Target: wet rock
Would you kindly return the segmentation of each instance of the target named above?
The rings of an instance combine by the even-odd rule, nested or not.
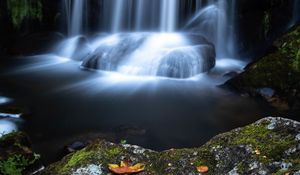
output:
[[[74,152],[78,150],[80,150],[86,147],[89,143],[89,141],[76,141],[68,145],[64,148],[64,152],[66,152],[68,154]]]
[[[118,34],[107,36],[96,42],[98,46],[92,46],[96,47],[95,51],[83,60],[82,67],[88,69],[93,69],[109,71],[115,71],[127,74],[154,76],[159,76],[175,78],[188,78],[203,72],[206,72],[215,66],[215,57],[216,57],[214,45],[208,42],[203,36],[189,33],[173,34],[149,33],[125,33],[121,34]]]
[[[96,69],[110,71],[116,71],[118,64],[132,53],[139,47],[140,47],[148,35],[144,34],[136,35],[138,34],[121,34],[117,35],[109,36],[103,39],[100,43],[98,48],[86,58],[83,61],[82,66],[85,68],[92,69]]]
[[[88,40],[84,37],[80,37],[77,42],[77,44],[75,48],[75,50],[71,57],[74,60],[81,61],[85,58],[90,54],[91,54],[92,50],[92,49],[89,44]]]
[[[10,175],[10,174],[14,175],[29,174],[41,169],[42,165],[40,161],[40,156],[32,151],[31,144],[30,140],[28,138],[25,133],[19,132],[16,132],[0,137],[0,174],[6,174]]]
[[[81,61],[88,56],[90,53],[91,55],[92,49],[89,43],[89,42],[86,37],[82,36],[77,36],[72,38],[71,38],[64,41],[59,44],[54,50],[55,50],[54,52],[58,54],[60,56],[70,58],[77,61]]]
[[[239,73],[235,71],[230,71],[232,72],[228,72],[223,75],[224,77],[228,77],[232,78],[238,76]]]
[[[236,77],[230,80],[226,83],[229,87],[242,93],[247,93],[253,96],[262,96],[273,106],[280,110],[292,110],[295,112],[300,112],[300,100],[299,96],[300,88],[300,59],[299,55],[300,45],[300,26],[298,25],[292,29],[285,35],[278,39],[274,44],[275,49],[270,53],[267,53],[265,56],[250,64],[246,67],[245,71]]]
[[[300,122],[282,118],[267,117],[243,128],[238,128],[229,132],[216,136],[204,145],[198,148],[182,149],[174,149],[158,152],[127,144],[116,144],[101,140],[95,140],[85,148],[68,155],[58,162],[51,165],[44,171],[40,174],[76,174],[80,173],[109,174],[107,163],[118,163],[122,160],[126,160],[133,164],[138,163],[143,163],[146,165],[145,170],[141,175],[148,174],[169,174],[184,175],[189,174],[194,175],[198,174],[196,167],[203,165],[210,167],[208,174],[222,175],[225,174],[273,174],[283,172],[293,174],[298,173],[300,165],[299,156],[300,158],[300,141],[296,139],[300,131]]]
[[[178,48],[173,49],[163,57],[160,63],[157,74],[159,76],[169,77],[176,78],[188,78],[204,72],[208,71],[215,66],[215,52],[214,47],[213,47],[209,45],[200,45],[196,46],[190,46]]]
[[[257,90],[257,91],[259,94],[267,99],[269,99],[273,97],[275,93],[275,92],[276,91],[271,88],[260,88],[258,89]]]

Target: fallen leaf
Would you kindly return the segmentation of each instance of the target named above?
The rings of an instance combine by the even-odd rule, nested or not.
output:
[[[255,152],[256,155],[260,155],[261,154],[260,150],[256,149]]]
[[[116,174],[133,174],[138,173],[144,171],[145,167],[146,166],[140,163],[136,164],[132,166],[131,165],[130,167],[128,162],[121,161],[120,165],[114,164],[108,164],[108,167],[110,171]]]
[[[209,171],[209,167],[207,166],[198,166],[197,169],[198,172],[203,173],[207,173]]]

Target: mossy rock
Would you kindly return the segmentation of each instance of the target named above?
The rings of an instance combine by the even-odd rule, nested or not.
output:
[[[290,30],[287,34],[278,39],[274,44],[273,51],[270,53],[247,66],[244,72],[226,83],[230,87],[243,93],[247,93],[251,95],[259,95],[257,89],[262,88],[271,88],[275,90],[275,97],[279,99],[284,103],[288,104],[288,108],[299,108],[300,86],[300,24]],[[272,102],[276,99],[267,99]],[[273,103],[275,107],[281,107],[277,105]]]
[[[32,151],[30,141],[26,134],[22,132],[14,132],[0,137],[0,174],[7,175],[13,175],[30,174],[41,167],[40,156]]]
[[[286,172],[291,174],[299,171],[300,161],[299,157],[300,153],[300,123],[295,121],[281,118],[274,118],[270,117],[261,120],[245,127],[236,129],[226,133],[218,135],[201,147],[197,148],[181,149],[173,149],[161,152],[158,152],[127,144],[115,144],[101,140],[96,140],[88,146],[81,150],[66,156],[62,160],[51,165],[40,174],[58,175],[79,174],[110,174],[107,165],[110,163],[118,163],[122,160],[126,160],[133,164],[138,163],[142,163],[146,165],[145,171],[140,175],[153,174],[157,175],[166,174],[174,175],[199,174],[196,169],[197,166],[205,165],[209,167],[209,172],[205,173],[216,175],[221,174],[267,174],[272,174]]]

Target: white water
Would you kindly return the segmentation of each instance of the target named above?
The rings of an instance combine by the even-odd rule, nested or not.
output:
[[[76,1],[68,0],[64,0],[65,7],[66,13],[67,26],[68,34],[69,36],[73,36],[81,34],[83,31],[82,32],[84,21],[84,14],[87,13],[84,7],[85,7],[86,0],[74,0]]]
[[[115,71],[126,74],[143,75],[149,75],[164,74],[164,68],[161,72],[162,67],[166,67],[166,74],[172,74],[171,68],[180,74],[176,77],[184,77],[187,75],[193,75],[197,73],[202,73],[201,68],[195,68],[195,66],[205,66],[207,64],[204,60],[208,59],[207,54],[208,50],[197,47],[204,43],[186,43],[176,47],[176,52],[170,51],[161,51],[167,49],[163,42],[172,43],[174,38],[163,37],[166,35],[158,35],[158,33],[173,33],[172,36],[179,36],[183,26],[182,25],[187,21],[182,17],[186,14],[196,14],[188,23],[189,29],[183,32],[192,32],[203,35],[209,42],[214,44],[218,58],[225,58],[232,57],[235,46],[234,41],[234,24],[235,0],[196,0],[192,1],[168,0],[99,0],[99,7],[101,12],[98,17],[100,25],[99,32],[103,29],[115,36],[119,33],[142,33],[146,31],[152,33],[148,36],[156,36],[157,40],[151,40],[145,43],[131,39],[125,40],[121,43],[109,45],[106,42],[96,46],[92,44],[92,50],[95,51],[103,46],[105,56],[101,56],[101,52],[97,53],[90,53],[95,55],[96,59],[92,57],[90,62],[84,57],[81,59],[86,61],[87,68],[97,68],[104,70]],[[61,45],[59,53],[60,56],[71,58],[78,49],[78,40],[75,36],[86,34],[83,29],[88,28],[85,18],[91,10],[87,7],[88,0],[65,0],[67,23],[69,36],[73,37]],[[112,57],[123,58],[121,63],[116,62]],[[136,35],[128,34],[129,38]],[[128,49],[132,52],[128,55]],[[183,35],[182,36],[187,37],[190,35]],[[209,58],[211,58],[211,49]],[[176,56],[176,53],[182,56]],[[98,64],[104,64],[99,67]],[[126,42],[130,42],[129,46]],[[166,57],[170,57],[169,61]]]
[[[160,29],[161,32],[172,32],[176,30],[177,24],[176,24],[178,20],[177,15],[178,17],[178,0],[161,0],[161,6]]]
[[[122,24],[124,15],[124,10],[125,0],[114,0],[113,2],[114,4],[112,12],[113,13],[112,17],[113,15],[112,22],[111,31],[114,33],[120,32],[122,28]]]

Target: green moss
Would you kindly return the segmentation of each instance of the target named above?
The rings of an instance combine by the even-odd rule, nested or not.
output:
[[[57,172],[61,172],[63,174],[69,171],[73,168],[76,167],[80,166],[82,164],[88,163],[87,162],[92,156],[96,156],[95,155],[92,151],[88,151],[82,150],[80,151],[78,151],[72,155],[71,156],[70,158],[62,168],[58,168],[61,169]]]
[[[1,138],[0,136],[0,142],[8,139],[13,137],[17,137],[15,136],[23,133],[20,132],[14,131],[8,134],[6,134],[0,133]]]
[[[108,151],[103,151],[104,158],[107,160],[109,160],[119,155],[122,151],[122,149],[120,147],[116,146],[117,147],[113,147],[107,150]]]
[[[42,4],[41,0],[7,0],[7,5],[12,22],[14,25],[14,26],[18,28],[26,18],[35,19],[41,20],[43,15],[42,12]]]
[[[274,45],[276,47],[275,51],[248,65],[245,72],[233,79],[228,82],[228,84],[234,87],[238,90],[244,92],[244,91],[252,93],[258,88],[262,88],[266,87],[274,89],[276,93],[284,102],[289,102],[293,100],[293,96],[289,96],[296,90],[300,93],[300,26],[293,29],[287,34],[275,42]]]
[[[238,137],[234,138],[234,139],[231,144],[240,145],[250,145],[254,148],[260,150],[261,154],[262,155],[267,156],[268,159],[279,160],[280,160],[283,153],[286,150],[292,145],[296,144],[296,140],[293,136],[288,134],[288,131],[276,132],[272,130],[266,129],[268,128],[264,125],[259,125],[253,124],[246,127],[242,130],[239,133]],[[281,139],[284,138],[286,139]]]
[[[39,155],[35,154],[35,158],[33,160],[29,160],[22,155],[15,155],[10,157],[6,160],[2,161],[0,161],[0,174],[7,175],[21,175],[24,170],[29,166],[35,163],[40,157]]]
[[[248,165],[246,163],[242,162],[240,162],[237,166],[237,172],[243,174],[241,173],[245,173],[248,167]]]
[[[118,163],[122,160],[130,158],[131,163],[142,163],[146,164],[145,173],[150,174],[172,174],[197,172],[196,167],[203,165],[209,167],[208,175],[228,171],[235,167],[240,174],[247,174],[250,170],[249,162],[256,162],[261,163],[266,167],[271,163],[278,161],[282,161],[293,164],[293,168],[288,171],[292,172],[300,168],[299,160],[300,155],[296,153],[289,156],[282,153],[298,144],[293,133],[291,134],[292,130],[288,130],[289,127],[284,127],[279,124],[273,131],[266,128],[270,124],[270,120],[263,120],[254,124],[241,128],[216,136],[207,143],[199,148],[179,149],[173,149],[161,152],[158,152],[146,150],[141,154],[134,153],[133,148],[129,148],[99,140],[94,142],[86,148],[82,150],[67,156],[61,161],[47,168],[48,174],[67,174],[80,167],[84,167],[90,164],[102,165],[104,173],[109,172],[106,166],[110,163]],[[261,154],[257,155],[248,148],[256,149],[260,150]],[[271,173],[279,172],[279,169],[272,169]]]
[[[199,149],[199,156],[197,158],[195,162],[195,166],[199,166],[204,165],[211,167],[215,167],[217,163],[217,162],[214,157],[214,155],[210,152],[209,147],[205,146],[204,146]]]

